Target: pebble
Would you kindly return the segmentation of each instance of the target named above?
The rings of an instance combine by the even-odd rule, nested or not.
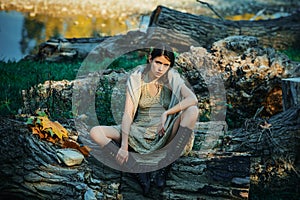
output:
[[[68,166],[72,166],[79,165],[81,164],[84,158],[84,156],[78,151],[74,149],[70,149],[66,148],[67,149],[58,149],[57,151],[57,155],[60,160],[65,164]]]

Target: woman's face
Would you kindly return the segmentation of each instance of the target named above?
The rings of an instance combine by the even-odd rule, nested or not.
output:
[[[149,61],[150,61],[151,68],[150,72],[154,79],[155,78],[159,78],[163,76],[168,70],[170,67],[171,62],[164,56],[159,56],[152,59],[150,57]]]

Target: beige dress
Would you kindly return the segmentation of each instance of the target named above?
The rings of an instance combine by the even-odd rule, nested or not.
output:
[[[168,116],[165,126],[165,133],[161,138],[157,133],[157,128],[160,123],[162,113],[168,109],[176,105],[181,99],[180,91],[181,87],[184,83],[184,81],[176,71],[172,69],[169,70],[168,77],[169,82],[168,85],[161,85],[160,90],[155,96],[151,96],[149,92],[148,84],[143,81],[142,74],[145,67],[144,65],[138,67],[130,76],[127,81],[127,87],[135,108],[135,116],[129,132],[128,143],[130,147],[134,149],[137,153],[144,154],[152,153],[164,147],[170,136],[175,122],[182,112]],[[185,156],[192,148],[194,138],[193,134],[183,153]],[[118,130],[121,135],[121,125],[112,126]]]
[[[139,153],[149,153],[159,149],[164,146],[167,140],[171,133],[171,125],[165,132],[164,136],[160,137],[157,133],[157,129],[161,122],[161,116],[168,108],[171,97],[171,92],[166,86],[160,85],[158,93],[153,97],[149,92],[149,84],[142,81],[141,90],[141,95],[138,103],[138,107],[135,119],[131,126],[128,140],[129,146]],[[113,127],[116,128],[121,134],[121,125],[118,125]]]

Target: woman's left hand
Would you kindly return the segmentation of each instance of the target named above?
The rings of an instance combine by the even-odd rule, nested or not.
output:
[[[163,136],[165,131],[164,128],[165,123],[168,115],[167,112],[164,112],[161,117],[161,123],[158,127],[157,132],[159,135],[159,136]]]
[[[117,154],[116,159],[118,163],[122,165],[123,163],[128,161],[129,152],[128,151],[121,148],[120,148]]]

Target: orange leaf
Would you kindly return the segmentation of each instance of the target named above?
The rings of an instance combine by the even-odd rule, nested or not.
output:
[[[41,121],[42,128],[41,129],[41,130],[46,131],[48,129],[52,129],[52,131],[58,138],[62,140],[62,138],[66,137],[67,139],[68,135],[68,132],[61,124],[57,122],[53,122],[48,119],[48,117],[38,117]]]
[[[40,130],[36,127],[31,127],[31,130],[33,134],[39,134],[40,132]]]
[[[51,137],[49,137],[48,136],[47,141],[51,142],[55,144],[56,142],[56,140]]]
[[[90,150],[92,149],[87,146],[81,146],[79,149],[79,150],[83,155],[87,157],[88,156],[90,151],[92,151]]]
[[[71,148],[79,150],[84,156],[88,156],[89,155],[89,151],[92,150],[88,147],[86,146],[79,146],[81,145],[76,142],[71,140],[65,140],[62,145],[63,148]]]

